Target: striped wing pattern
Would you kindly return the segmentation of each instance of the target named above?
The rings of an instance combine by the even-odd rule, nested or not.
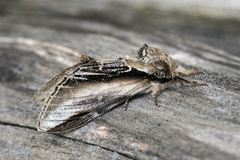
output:
[[[148,90],[150,86],[150,82],[148,79],[144,79],[145,74],[127,66],[120,60],[104,62],[97,62],[85,64],[78,64],[63,71],[58,75],[53,78],[42,87],[34,98],[38,100],[42,100],[45,93],[45,100],[38,121],[38,130],[45,132],[57,133],[71,130],[82,126],[120,104],[123,103],[132,97]]]

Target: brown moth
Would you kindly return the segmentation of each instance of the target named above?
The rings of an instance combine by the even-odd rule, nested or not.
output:
[[[33,101],[44,101],[37,125],[39,131],[51,133],[56,133],[69,131],[83,126],[97,117],[125,102],[125,110],[127,105],[128,100],[137,95],[150,92],[156,105],[158,106],[155,97],[158,92],[169,87],[191,85],[208,85],[186,80],[186,79],[180,76],[186,75],[199,74],[204,72],[198,72],[194,70],[189,71],[177,65],[175,61],[167,54],[161,50],[144,44],[138,51],[138,57],[133,58],[133,57],[120,58],[115,60],[96,60],[88,56],[83,55],[79,63],[71,67],[64,70],[59,74],[55,76],[49,81],[37,92],[33,98]]]

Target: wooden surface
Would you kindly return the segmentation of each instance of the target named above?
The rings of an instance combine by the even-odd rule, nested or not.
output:
[[[167,4],[159,2],[152,3],[130,3],[118,1],[114,2],[108,1],[66,1],[62,0],[56,1],[12,1],[2,0],[0,4],[0,117],[0,159],[197,159],[240,159],[240,47],[240,24],[236,17],[231,18],[226,16],[213,16],[207,12],[200,12],[191,14],[178,8],[166,8]],[[32,97],[42,85],[61,70],[78,62],[80,55],[84,54],[99,59],[111,59],[135,55],[137,50],[144,43],[165,50],[181,65],[187,68],[205,72],[207,74],[188,77],[189,80],[195,80],[208,83],[210,87],[187,87],[166,90],[156,98],[161,107],[156,107],[150,95],[145,95],[135,98],[129,102],[128,110],[124,112],[124,104],[98,118],[82,128],[63,134],[49,134],[38,132],[36,128],[37,119],[41,109],[41,103],[32,103]],[[222,13],[227,13],[226,8]],[[216,8],[212,7],[213,13]]]

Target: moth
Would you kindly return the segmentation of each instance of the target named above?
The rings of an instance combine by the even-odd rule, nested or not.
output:
[[[150,93],[156,105],[159,106],[155,98],[158,93],[163,90],[170,87],[208,85],[193,81],[189,81],[181,76],[186,75],[199,74],[204,72],[198,72],[194,70],[187,70],[180,66],[177,66],[176,62],[165,52],[157,48],[151,47],[145,44],[139,49],[137,57],[129,57],[112,60],[97,60],[91,57],[84,55],[81,56],[80,62],[75,65],[64,70],[46,83],[43,86],[35,95],[32,100],[36,102],[44,101],[40,115],[39,115],[37,127],[39,131],[51,133],[57,133],[69,131],[83,126],[102,114],[125,102],[125,110],[129,100],[139,94]]]

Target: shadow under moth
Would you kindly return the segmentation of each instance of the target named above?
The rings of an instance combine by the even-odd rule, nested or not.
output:
[[[187,70],[180,66],[177,66],[176,62],[167,54],[161,50],[144,44],[139,50],[137,57],[131,57],[121,58],[114,60],[97,60],[91,57],[84,55],[81,56],[80,62],[75,65],[64,70],[59,74],[55,76],[49,81],[37,92],[33,98],[33,101],[44,101],[37,125],[39,131],[51,133],[57,133],[69,131],[83,126],[97,117],[125,102],[125,111],[129,99],[137,95],[140,95],[144,93],[151,93],[154,102],[158,106],[155,98],[158,92],[167,88],[172,87],[198,85],[207,85],[188,80],[180,76],[186,75],[199,74],[204,72],[198,72],[194,70]]]

